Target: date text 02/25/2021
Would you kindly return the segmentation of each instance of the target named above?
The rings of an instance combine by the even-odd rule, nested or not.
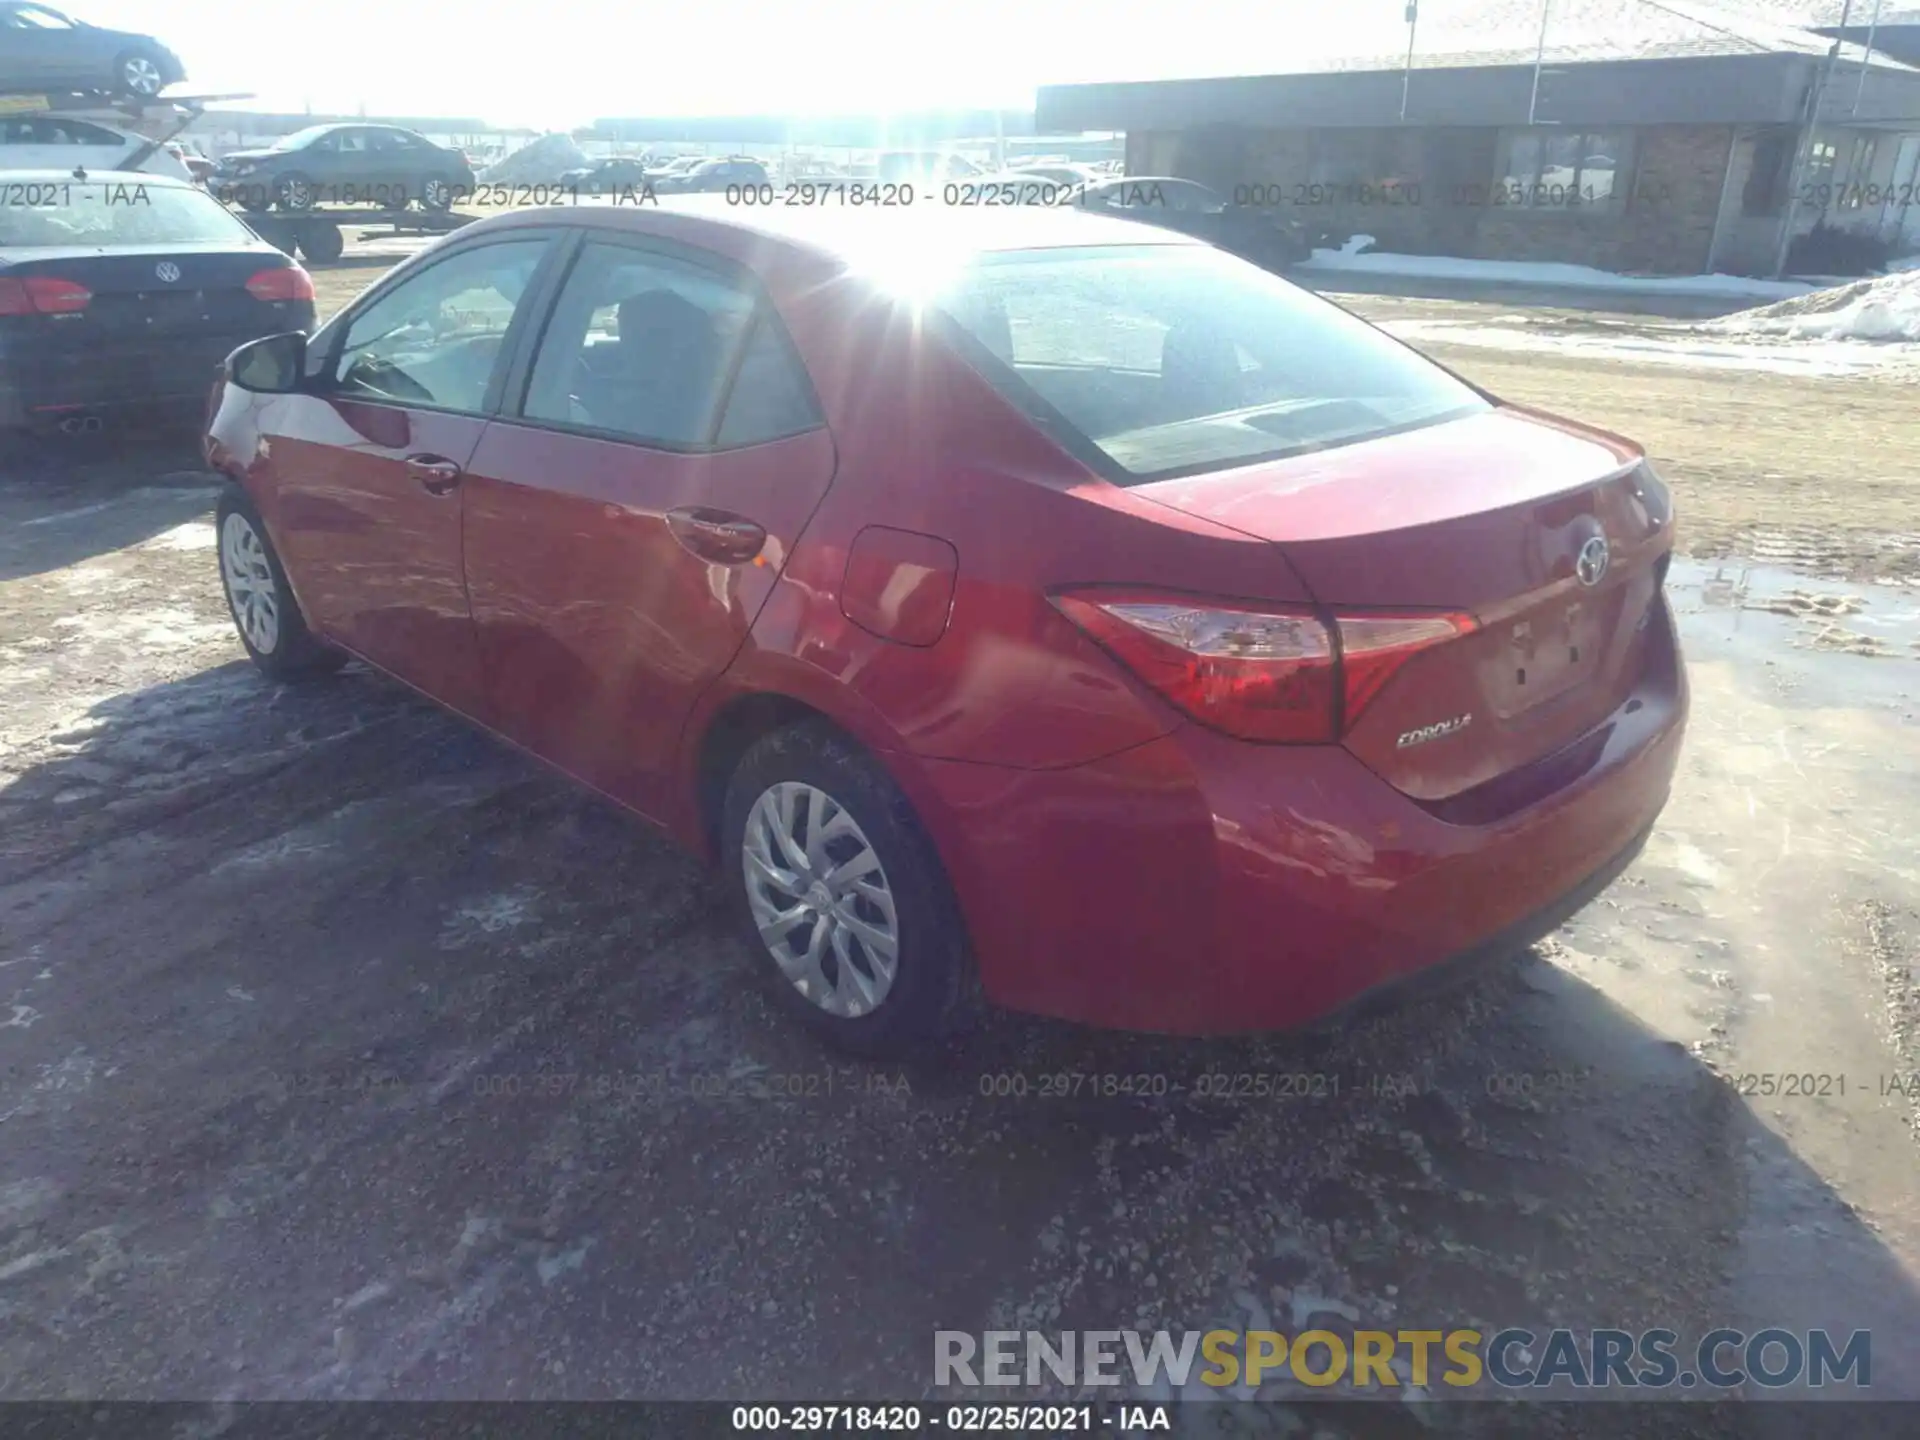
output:
[[[1165,1405],[1107,1402],[1096,1404],[956,1404],[941,1406],[910,1404],[798,1404],[733,1406],[731,1428],[743,1432],[846,1434],[924,1432],[1056,1435],[1067,1433],[1127,1434],[1171,1431],[1170,1413]]]

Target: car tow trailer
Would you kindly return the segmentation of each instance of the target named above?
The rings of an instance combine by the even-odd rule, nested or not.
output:
[[[100,122],[141,136],[149,142],[128,155],[121,168],[128,171],[137,170],[152,154],[173,140],[204,115],[210,103],[253,99],[252,94],[238,93],[143,98],[91,92],[14,92],[0,93],[0,116],[45,115]]]
[[[345,250],[344,228],[367,230],[381,229],[393,235],[441,235],[482,217],[451,211],[423,211],[337,207],[294,212],[251,212],[230,206],[255,233],[290,256],[296,255],[318,265],[338,262]]]

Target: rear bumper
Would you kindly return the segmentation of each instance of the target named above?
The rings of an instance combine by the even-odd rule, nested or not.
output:
[[[109,411],[201,408],[229,353],[260,335],[249,332],[215,335],[172,335],[111,342],[95,347],[35,346],[32,341],[0,350],[0,426],[24,426],[57,422],[66,415]]]
[[[939,762],[923,766],[934,800],[929,820],[960,895],[989,997],[1010,1008],[1128,1030],[1197,1034],[1283,1029],[1308,1024],[1447,967],[1518,950],[1564,922],[1633,859],[1665,804],[1680,751],[1688,699],[1677,658],[1580,743],[1591,758],[1577,778],[1504,818],[1473,825],[1451,823],[1393,789],[1343,748],[1250,746],[1193,726],[1092,765],[1048,773]]]

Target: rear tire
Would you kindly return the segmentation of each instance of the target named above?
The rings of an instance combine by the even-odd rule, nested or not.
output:
[[[826,722],[808,721],[766,734],[740,759],[723,804],[720,855],[757,968],[780,1006],[832,1046],[868,1058],[907,1058],[967,1028],[980,1010],[966,931],[941,862],[905,796],[874,758]],[[784,849],[770,824],[797,843]],[[780,826],[783,799],[794,823]]]
[[[166,82],[163,68],[158,58],[148,51],[136,49],[124,52],[115,58],[113,68],[113,88],[115,92],[143,98],[152,98],[165,88]]]
[[[310,631],[259,514],[243,490],[233,484],[222,496],[216,509],[216,548],[224,593],[239,636],[251,660],[264,673],[277,681],[292,682],[337,672],[348,657],[317,640]]]
[[[344,237],[338,226],[316,223],[302,229],[298,238],[298,250],[307,261],[317,264],[329,264],[340,260],[344,250]]]

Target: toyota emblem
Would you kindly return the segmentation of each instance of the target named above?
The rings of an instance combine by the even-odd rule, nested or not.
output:
[[[167,283],[173,283],[179,279],[181,272],[178,266],[170,261],[162,261],[156,266],[155,273],[160,280]]]
[[[1590,587],[1597,585],[1607,572],[1610,561],[1610,550],[1606,537],[1596,535],[1585,542],[1578,553],[1575,566],[1576,577],[1584,585]]]

